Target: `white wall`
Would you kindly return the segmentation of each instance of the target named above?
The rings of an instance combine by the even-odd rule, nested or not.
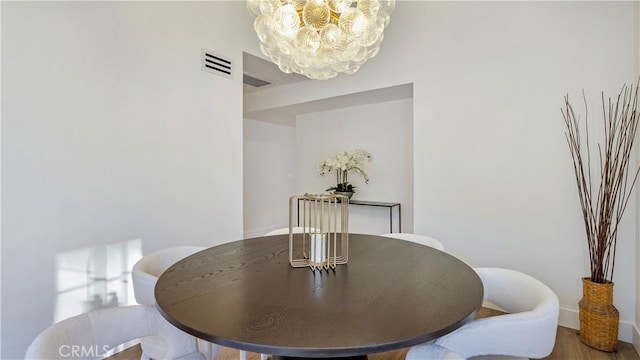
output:
[[[257,50],[250,27],[251,18],[242,2],[143,3],[129,2],[70,2],[57,3],[27,2],[2,3],[2,13],[2,283],[2,359],[22,359],[25,349],[37,333],[53,323],[55,299],[55,256],[61,252],[142,238],[144,252],[179,244],[211,245],[242,238],[242,125],[242,73],[237,70],[233,81],[200,71],[200,50],[202,46],[233,58],[241,70],[242,49]]]
[[[633,339],[633,343],[637,352],[640,353],[640,272],[640,191],[636,191],[636,207],[639,211],[636,215],[636,294],[635,319]],[[640,79],[640,2],[635,2],[635,52],[635,79]],[[636,140],[637,149],[636,150],[636,165],[640,167],[640,134],[638,134]]]
[[[0,278],[0,356],[2,353],[2,300],[2,295],[1,276]],[[2,207],[0,206],[0,254],[2,253],[2,238],[1,234],[2,224]],[[0,4],[0,30],[2,27],[2,4]],[[2,170],[0,165],[0,190],[2,186],[2,175],[1,177]],[[0,120],[2,117],[2,101],[0,101]],[[2,269],[2,256],[0,255],[0,270]],[[0,55],[0,69],[2,68],[2,58]],[[2,157],[2,150],[0,145],[0,160]],[[0,192],[0,204],[2,203],[1,190]],[[0,88],[0,99],[2,99],[1,92],[2,85]],[[2,71],[0,70],[0,83],[1,85],[1,75]],[[1,138],[1,127],[0,125],[0,140]],[[1,45],[1,39],[0,42]]]
[[[527,272],[551,286],[560,296],[563,324],[577,326],[577,303],[582,295],[581,278],[589,273],[586,243],[560,109],[565,94],[570,93],[578,102],[583,88],[592,100],[591,113],[592,119],[599,122],[598,101],[600,91],[615,95],[622,84],[634,80],[636,5],[630,2],[398,2],[379,54],[368,62],[354,75],[338,77],[332,81],[295,84],[254,95],[251,99],[251,111],[409,83],[414,83],[414,231],[434,236],[447,244],[447,249],[475,266],[504,266]],[[638,214],[635,204],[627,209],[625,221],[621,224],[615,275],[615,303],[621,314],[620,338],[631,341],[636,299],[636,251],[633,234]]]
[[[269,231],[277,228],[288,227],[289,197],[294,195],[295,175],[295,128],[293,127],[246,119],[244,119],[244,207],[244,237],[260,236]]]
[[[318,171],[320,165],[324,160],[334,157],[338,151],[352,151],[359,148],[369,151],[372,156],[372,162],[365,162],[365,168],[369,174],[370,181],[367,185],[358,173],[349,173],[349,182],[357,187],[353,199],[372,201],[393,202],[400,202],[402,207],[402,224],[404,231],[412,232],[413,228],[413,176],[412,99],[407,99],[298,115],[296,119],[296,193],[322,193],[328,188],[336,185],[335,171],[321,177]],[[389,210],[385,208],[350,206],[350,218],[349,231],[354,232],[380,234],[389,232]],[[393,215],[394,231],[398,231],[397,213],[394,208]]]
[[[424,107],[415,109],[415,132],[425,137],[415,151],[430,155],[416,169],[416,182],[430,185],[416,188],[416,216],[425,218],[424,227],[451,244],[448,249],[477,266],[501,266],[519,269],[540,278],[558,293],[563,310],[561,323],[576,326],[577,303],[582,295],[580,278],[588,274],[586,241],[559,108],[567,91],[578,102],[583,87],[591,99],[592,120],[600,122],[598,100],[601,91],[616,95],[622,83],[631,81],[633,74],[633,5],[620,3],[581,3],[513,3],[493,5],[481,4],[458,7],[459,12],[430,13],[447,19],[440,33],[449,35],[448,41],[460,42],[466,46],[448,48],[443,55],[430,46],[422,58],[433,59],[429,66],[439,69],[429,80],[415,84],[415,98],[428,99]],[[633,231],[636,209],[631,205],[620,231],[615,279],[615,303],[621,314],[620,336],[629,342],[634,314],[634,260],[629,254],[634,253]],[[454,78],[465,79],[454,98],[440,87]],[[477,20],[467,26],[454,26],[458,21],[473,18]],[[602,52],[622,54],[615,60]]]

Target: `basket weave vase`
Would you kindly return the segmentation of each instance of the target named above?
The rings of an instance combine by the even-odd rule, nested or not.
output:
[[[615,351],[617,346],[619,317],[619,313],[613,304],[613,283],[602,284],[593,282],[588,277],[582,279],[583,287],[583,297],[579,302],[580,336],[582,342],[591,347],[600,350],[610,352]]]

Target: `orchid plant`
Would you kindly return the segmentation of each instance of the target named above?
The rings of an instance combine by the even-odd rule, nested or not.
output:
[[[324,161],[319,168],[321,177],[335,169],[336,175],[337,185],[326,190],[328,191],[333,190],[341,192],[354,192],[355,186],[349,183],[348,178],[349,171],[354,171],[362,175],[366,183],[368,183],[369,179],[367,171],[364,169],[363,162],[366,160],[371,162],[371,155],[366,151],[361,149],[357,149],[352,153],[342,151],[338,152],[335,157]]]

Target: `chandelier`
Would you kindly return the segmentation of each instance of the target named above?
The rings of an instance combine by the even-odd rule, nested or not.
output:
[[[247,0],[247,6],[250,12],[255,15],[254,28],[258,36],[262,53],[271,59],[285,73],[298,73],[313,79],[329,79],[343,72],[349,74],[355,73],[363,63],[378,53],[383,37],[384,28],[388,25],[391,13],[396,5],[394,0]]]

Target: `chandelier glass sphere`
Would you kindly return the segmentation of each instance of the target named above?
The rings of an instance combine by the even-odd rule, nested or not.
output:
[[[247,0],[247,6],[250,12],[255,15],[254,28],[259,38],[261,51],[285,73],[298,73],[313,79],[329,79],[343,72],[349,74],[355,73],[363,63],[378,53],[383,37],[384,28],[388,25],[391,13],[396,5],[394,0]]]

